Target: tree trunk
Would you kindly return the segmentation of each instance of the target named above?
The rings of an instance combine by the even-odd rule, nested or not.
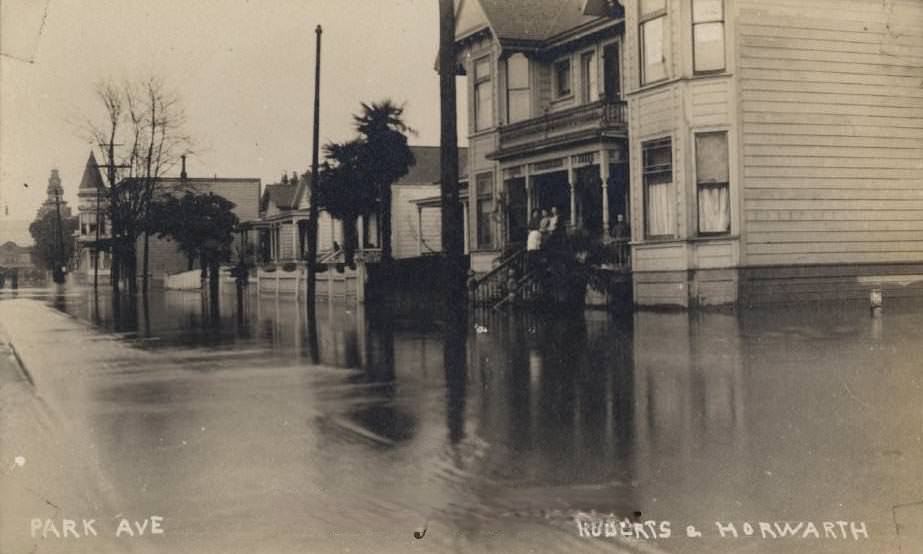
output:
[[[215,260],[209,263],[208,271],[209,273],[209,293],[213,304],[216,302],[219,296],[220,278],[220,266]]]
[[[147,294],[149,287],[149,234],[146,230],[144,233],[143,250],[143,258],[142,269],[143,273],[142,278],[142,293]]]
[[[350,267],[354,267],[355,254],[358,243],[358,238],[356,226],[357,216],[349,216],[344,218],[343,223],[343,245],[344,257],[346,265]]]
[[[382,248],[381,258],[383,273],[387,279],[390,275],[390,270],[392,258],[392,242],[391,229],[392,225],[391,216],[391,192],[390,184],[382,187],[381,192],[380,216],[381,224],[381,237],[380,237]]]
[[[128,281],[127,285],[129,295],[134,296],[137,292],[137,248],[133,240],[126,240],[126,252],[125,256],[126,266],[126,276]]]
[[[187,255],[187,271],[189,271],[193,270],[194,266],[194,257],[191,255]]]
[[[200,274],[201,290],[205,291],[206,289],[207,276],[207,272],[208,266],[206,257],[204,254],[200,254]]]

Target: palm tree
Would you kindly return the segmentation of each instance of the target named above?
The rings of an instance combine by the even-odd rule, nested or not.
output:
[[[331,216],[340,220],[343,225],[343,248],[346,265],[353,266],[354,255],[358,242],[356,223],[359,216],[366,217],[378,209],[378,196],[376,188],[369,182],[366,169],[360,163],[366,157],[363,153],[366,146],[364,142],[357,139],[339,144],[334,142],[324,145],[325,161],[320,174],[318,194],[318,205],[326,209]]]
[[[416,134],[403,120],[404,107],[396,105],[389,99],[369,105],[362,102],[362,112],[354,116],[354,123],[364,147],[359,150],[359,164],[370,183],[378,193],[381,228],[382,262],[386,273],[392,258],[391,233],[391,187],[397,180],[406,175],[415,163],[415,158],[408,144],[408,134]]]

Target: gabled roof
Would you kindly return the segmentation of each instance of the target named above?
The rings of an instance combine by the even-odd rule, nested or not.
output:
[[[94,190],[104,188],[104,184],[100,173],[98,164],[92,151],[91,151],[79,186],[79,190]]]
[[[270,184],[265,186],[261,200],[260,211],[265,211],[268,207],[268,203],[271,202],[280,210],[294,209],[295,195],[297,185],[293,183],[279,183],[277,184]]]
[[[419,184],[431,184],[441,179],[441,155],[439,146],[409,146],[415,157],[415,164],[409,169],[408,173],[394,184],[398,185]],[[464,178],[467,167],[467,147],[458,148],[459,178]]]
[[[585,15],[583,11],[585,0],[472,0],[479,2],[490,23],[490,27],[500,41],[534,42],[540,43],[568,30],[579,27],[598,18]]]

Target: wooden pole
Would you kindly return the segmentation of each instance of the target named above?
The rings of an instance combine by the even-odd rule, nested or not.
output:
[[[465,305],[465,284],[466,270],[463,257],[464,252],[464,230],[458,184],[458,158],[456,104],[456,88],[455,17],[453,0],[440,0],[439,6],[440,18],[440,48],[439,53],[441,132],[440,148],[441,156],[441,175],[442,243],[445,250],[445,283],[449,310],[453,311]]]
[[[318,210],[317,199],[319,164],[319,129],[321,50],[322,27],[318,25],[315,30],[316,36],[316,47],[313,133],[312,138],[312,162],[311,169],[309,215],[307,231],[308,246],[307,259],[307,268],[306,301],[309,326],[315,317],[316,277],[316,267],[318,232]]]

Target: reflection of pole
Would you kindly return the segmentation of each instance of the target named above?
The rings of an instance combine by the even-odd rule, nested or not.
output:
[[[306,298],[309,340],[313,347],[317,342],[315,298],[316,294],[316,262],[317,252],[318,214],[317,196],[318,184],[319,130],[321,47],[322,28],[319,24],[315,30],[316,36],[315,83],[312,146],[312,160],[309,207],[309,217],[307,233],[308,242]]]

